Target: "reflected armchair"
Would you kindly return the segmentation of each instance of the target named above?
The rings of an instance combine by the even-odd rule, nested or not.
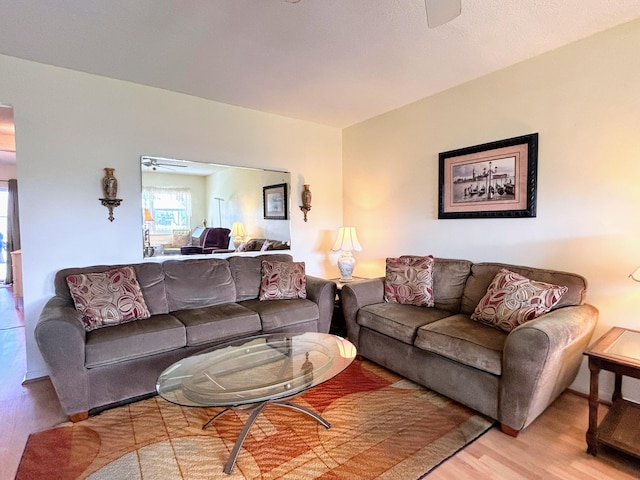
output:
[[[208,254],[215,252],[229,252],[234,250],[229,249],[230,235],[231,229],[219,227],[211,228],[206,228],[200,227],[195,229],[192,235],[192,242],[191,246],[187,246],[181,247],[180,252],[183,255]]]

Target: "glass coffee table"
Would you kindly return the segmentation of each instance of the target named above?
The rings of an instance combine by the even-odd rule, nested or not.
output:
[[[289,399],[336,376],[351,364],[356,354],[356,347],[345,339],[334,335],[313,332],[298,334],[271,334],[251,337],[226,343],[178,361],[160,374],[156,384],[156,390],[161,397],[174,404],[190,407],[224,407],[224,409],[208,421],[202,429],[229,411],[245,412],[250,414],[237,439],[223,470],[226,474],[230,474],[243,443],[258,415],[269,405],[291,408],[310,416],[325,427],[330,429],[330,424],[318,414],[305,407],[292,403]]]

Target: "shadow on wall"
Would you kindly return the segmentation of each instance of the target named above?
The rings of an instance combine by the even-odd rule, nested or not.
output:
[[[339,276],[337,265],[338,252],[333,252],[331,249],[335,241],[335,238],[337,234],[337,228],[335,231],[331,230],[321,230],[318,237],[314,250],[322,255],[322,259],[320,263],[324,272],[328,272],[325,274]]]
[[[590,293],[602,293],[601,288],[610,291],[618,287],[625,291],[629,288],[626,282],[627,276],[640,265],[640,256],[632,243],[627,240],[628,236],[607,235],[550,239],[536,242],[523,242],[513,238],[513,243],[493,243],[490,236],[467,241],[466,245],[450,242],[446,245],[438,245],[443,241],[437,237],[442,235],[435,232],[429,241],[412,240],[415,245],[399,250],[397,245],[392,245],[387,251],[383,245],[374,245],[370,244],[359,253],[357,260],[358,275],[368,277],[385,276],[385,258],[406,255],[432,255],[436,257],[462,259],[474,262],[491,262],[520,265],[555,270],[566,271],[584,276],[588,280]]]

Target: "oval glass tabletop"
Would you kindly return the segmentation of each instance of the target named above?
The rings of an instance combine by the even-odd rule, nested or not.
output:
[[[356,347],[344,338],[328,334],[310,332],[299,334],[271,334],[252,337],[227,343],[178,361],[160,374],[156,384],[157,393],[167,401],[183,406],[208,407],[238,406],[291,397],[332,378],[349,366],[356,354]]]

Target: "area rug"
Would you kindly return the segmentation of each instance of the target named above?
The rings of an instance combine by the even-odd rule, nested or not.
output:
[[[220,410],[179,407],[156,397],[107,411],[76,424],[68,423],[30,436],[16,478],[20,480],[89,479],[93,480],[134,479],[248,479],[252,480],[281,479],[419,479],[445,460],[491,428],[491,421],[456,403],[419,386],[367,361],[357,361],[335,378],[298,397],[295,402],[315,410],[332,424],[328,430],[302,413],[276,406],[267,407],[258,418],[244,444],[231,476],[221,472],[246,418],[246,414],[226,413],[203,431],[202,425]]]

